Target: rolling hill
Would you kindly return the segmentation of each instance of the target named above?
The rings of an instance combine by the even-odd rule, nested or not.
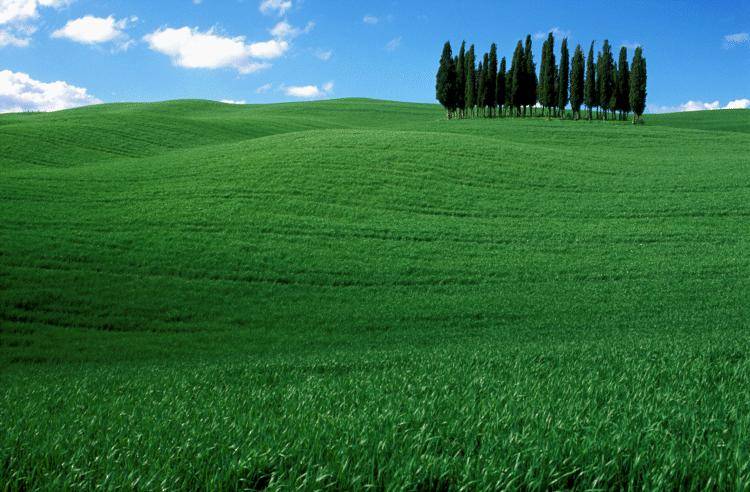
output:
[[[298,486],[302,488],[449,488],[523,483],[532,488],[583,487],[690,487],[709,482],[750,486],[750,391],[750,253],[750,110],[649,116],[646,124],[501,119],[446,121],[439,106],[352,99],[294,104],[235,106],[203,101],[103,105],[56,113],[0,115],[0,428],[0,480],[15,488],[95,486],[185,489]]]

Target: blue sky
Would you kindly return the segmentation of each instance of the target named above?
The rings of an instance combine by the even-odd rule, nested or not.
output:
[[[328,0],[0,0],[0,111],[55,109],[94,102],[149,101],[182,98],[199,98],[259,103],[318,98],[357,96],[420,102],[434,102],[434,77],[443,41],[450,40],[457,46],[463,38],[483,51],[497,41],[501,55],[510,56],[517,40],[529,33],[540,39],[551,29],[584,46],[608,38],[614,47],[643,45],[649,66],[649,107],[658,111],[725,107],[750,105],[750,0],[674,1],[459,1],[428,0],[374,1]],[[537,62],[542,43],[534,42]]]

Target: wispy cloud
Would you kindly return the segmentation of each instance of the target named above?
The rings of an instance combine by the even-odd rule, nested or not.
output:
[[[246,101],[244,100],[223,99],[222,99],[223,100],[219,101],[225,104],[238,105],[242,105],[246,104]]]
[[[371,15],[365,15],[363,19],[364,24],[374,25],[378,24],[380,20],[378,17]]]
[[[555,26],[545,31],[539,31],[533,34],[533,39],[539,40],[547,38],[548,34],[551,33],[557,38],[563,38],[571,36],[571,31],[567,30],[563,30],[559,27]]]
[[[285,20],[278,23],[269,31],[273,37],[280,39],[292,39],[304,34],[311,32],[315,26],[315,22],[309,21],[304,28],[299,28],[292,25]]]
[[[333,54],[333,50],[323,50],[319,49],[315,51],[315,56],[319,59],[323,61],[328,61],[332,58]]]
[[[402,42],[402,37],[400,36],[390,40],[386,45],[385,48],[388,51],[392,52],[396,50],[401,46]]]
[[[641,43],[637,42],[623,41],[624,42],[620,43],[620,47],[624,47],[631,51],[633,51],[637,48],[642,46]]]
[[[275,14],[279,16],[283,16],[287,11],[291,9],[293,5],[291,0],[262,0],[259,6],[259,10],[264,14],[268,15]]]
[[[272,85],[271,83],[267,83],[260,86],[255,90],[256,94],[263,94],[268,92],[272,89]]]
[[[750,33],[746,32],[741,32],[725,35],[723,39],[724,41],[724,47],[727,48],[737,47],[739,46],[746,45],[750,46]]]

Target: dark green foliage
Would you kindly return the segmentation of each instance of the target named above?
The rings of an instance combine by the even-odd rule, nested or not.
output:
[[[557,98],[557,104],[562,117],[569,100],[569,54],[567,42],[567,37],[562,40],[559,73],[557,83],[558,87]]]
[[[585,64],[584,60],[584,56],[580,45],[577,45],[573,56],[570,79],[570,101],[574,119],[580,119],[580,109],[584,100],[584,68]]]
[[[544,72],[539,75],[543,82],[542,105],[549,109],[557,107],[557,93],[555,89],[556,83],[557,70],[556,59],[554,51],[554,35],[550,32],[547,39],[546,59],[544,65]]]
[[[498,66],[497,47],[495,43],[492,43],[489,55],[489,63],[487,73],[488,80],[487,83],[487,105],[490,109],[491,116],[494,113],[495,108],[498,104],[497,99],[497,78]]]
[[[588,109],[588,119],[592,120],[592,109],[598,105],[599,98],[598,95],[598,84],[596,78],[597,69],[596,68],[594,54],[594,43],[592,41],[586,62],[586,74],[584,92],[584,103]]]
[[[510,111],[513,106],[512,99],[512,87],[513,83],[512,70],[508,69],[505,75],[505,103],[506,110]]]
[[[466,104],[466,64],[465,41],[462,42],[458,57],[456,67],[456,78],[457,82],[456,95],[457,99],[456,106],[463,115]]]
[[[536,71],[536,65],[534,60],[531,35],[527,35],[524,48],[523,59],[525,63],[523,76],[522,78],[526,87],[522,91],[524,95],[524,105],[528,106],[532,111],[538,100],[538,81]]]
[[[526,74],[526,63],[524,55],[524,48],[520,40],[518,42],[513,57],[511,65],[511,89],[510,93],[511,103],[517,115],[520,115],[520,109],[526,102],[526,95],[524,91],[527,86],[524,85],[527,79]]]
[[[479,113],[482,117],[485,113],[487,83],[486,67],[487,63],[487,54],[485,54],[483,60],[479,63],[476,76],[477,82],[477,105]]]
[[[638,121],[645,110],[647,93],[647,74],[646,61],[643,56],[641,47],[637,47],[634,56],[631,67],[630,79],[629,100],[631,109],[634,113],[634,124]]]
[[[542,46],[540,65],[540,73],[538,89],[539,98],[542,106],[543,106],[543,113],[546,105],[548,86],[548,81],[546,75],[548,71],[549,53],[549,40],[545,39]]]
[[[597,69],[597,78],[599,90],[599,105],[603,111],[606,119],[608,116],[608,112],[613,109],[614,81],[614,61],[613,56],[609,42],[605,40],[602,48],[601,57],[598,62]]]
[[[621,112],[624,118],[630,111],[630,100],[629,96],[630,88],[630,73],[627,52],[627,48],[623,46],[620,50],[617,69],[616,86],[616,105],[615,109]]]
[[[499,71],[497,75],[496,84],[496,102],[500,109],[500,114],[502,115],[506,99],[506,76],[507,64],[506,59],[507,58],[503,57],[500,62]]]
[[[440,64],[436,78],[436,98],[447,111],[450,119],[452,113],[457,107],[457,75],[450,42],[446,42],[444,46],[440,61]]]
[[[465,77],[466,80],[465,85],[465,97],[464,99],[466,112],[470,115],[473,115],[475,104],[476,106],[476,77],[475,54],[475,49],[472,44],[466,56]]]

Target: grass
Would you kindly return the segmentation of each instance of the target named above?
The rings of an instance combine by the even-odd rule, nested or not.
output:
[[[261,106],[234,106],[198,101],[98,106],[59,113],[0,116],[0,489],[134,488],[151,489],[445,489],[549,488],[741,489],[750,487],[750,342],[748,302],[750,279],[748,110],[650,116],[646,125],[535,120],[447,121],[435,106],[363,100]]]

